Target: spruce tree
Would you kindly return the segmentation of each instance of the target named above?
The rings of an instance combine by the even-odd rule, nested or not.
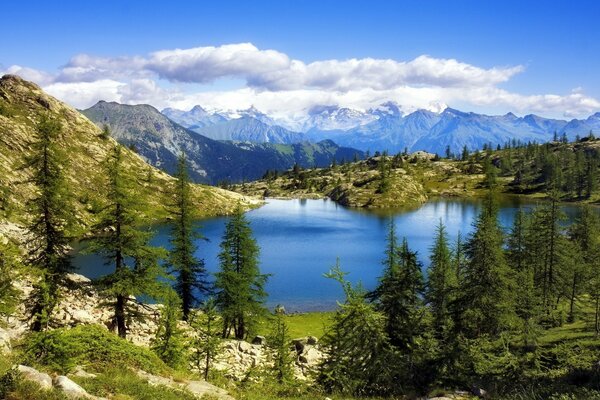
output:
[[[263,304],[267,295],[264,289],[268,276],[260,273],[258,257],[259,253],[259,248],[252,234],[252,230],[239,203],[235,212],[226,225],[221,245],[221,251],[219,255],[220,265],[220,270],[216,275],[215,286],[217,290],[216,302],[223,318],[223,337],[229,337],[232,330],[236,339],[243,339],[247,337],[249,332],[253,331],[259,319],[267,313],[266,309]]]
[[[165,255],[163,250],[149,245],[153,232],[139,228],[142,224],[138,216],[143,210],[142,205],[136,203],[135,186],[123,164],[123,155],[121,146],[117,145],[109,154],[105,163],[107,204],[102,209],[99,223],[94,226],[95,235],[90,241],[89,251],[98,253],[105,258],[106,265],[112,267],[112,272],[98,280],[100,287],[111,300],[109,304],[114,310],[113,322],[120,337],[126,338],[128,321],[139,316],[131,303],[130,296],[146,295],[157,298],[164,292],[164,284],[159,283],[158,278],[165,275],[158,261]]]
[[[28,227],[30,234],[28,245],[30,257],[26,262],[40,274],[29,300],[29,305],[33,319],[31,327],[32,331],[41,331],[47,327],[52,313],[59,300],[59,288],[67,273],[71,271],[72,267],[68,253],[70,239],[67,232],[73,224],[72,210],[68,187],[64,175],[67,158],[58,145],[62,127],[59,122],[44,115],[36,127],[35,141],[32,145],[32,155],[27,158],[25,167],[31,170],[33,175],[31,181],[36,187],[35,197],[28,202],[29,212],[33,217]]]
[[[440,219],[440,221],[436,229],[436,233],[430,255],[431,264],[428,270],[428,281],[426,295],[426,299],[431,309],[436,339],[443,342],[447,340],[452,328],[453,322],[450,313],[449,306],[454,300],[458,283],[457,278],[456,270],[452,263],[452,255],[449,248],[448,239],[445,227]]]
[[[191,310],[198,302],[198,294],[206,295],[210,289],[203,260],[197,259],[194,255],[197,248],[193,240],[200,239],[201,235],[194,231],[194,227],[189,178],[185,155],[181,154],[178,160],[174,193],[175,201],[171,211],[173,222],[171,234],[171,244],[172,248],[169,254],[168,265],[172,273],[176,274],[176,290],[181,300],[183,319],[187,322]]]

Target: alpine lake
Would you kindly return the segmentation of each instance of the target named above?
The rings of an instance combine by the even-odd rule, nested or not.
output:
[[[343,292],[339,283],[323,276],[338,260],[342,269],[347,273],[347,279],[354,283],[360,282],[365,289],[374,288],[381,274],[389,222],[393,217],[398,238],[406,237],[410,248],[417,251],[425,273],[429,263],[428,254],[433,242],[436,227],[441,220],[446,227],[451,243],[455,242],[459,232],[465,240],[473,229],[472,224],[482,206],[482,200],[444,198],[431,200],[415,209],[377,211],[349,209],[327,199],[299,199],[289,200],[267,199],[265,205],[246,214],[260,249],[260,267],[262,273],[270,274],[266,287],[269,296],[266,303],[269,309],[282,304],[288,312],[326,311],[334,309],[338,301],[343,301]],[[227,217],[216,217],[198,221],[197,229],[205,239],[198,239],[196,256],[204,260],[207,271],[211,274],[219,270],[218,255]],[[112,271],[98,255],[85,253],[81,248],[75,248],[73,262],[79,273],[90,278],[97,278]],[[499,205],[499,220],[503,228],[508,232],[518,208],[530,209],[540,202],[515,197],[501,198]],[[162,224],[152,227],[156,233],[151,244],[169,249],[170,225]],[[574,221],[581,209],[578,205],[562,205],[561,209],[567,217],[565,223]]]

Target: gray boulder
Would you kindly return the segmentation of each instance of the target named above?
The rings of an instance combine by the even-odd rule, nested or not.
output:
[[[68,397],[76,399],[80,399],[83,398],[88,399],[92,397],[80,386],[65,376],[59,376],[54,379],[54,386],[61,391]]]
[[[33,368],[26,366],[22,365],[18,365],[17,369],[22,374],[23,379],[37,383],[40,387],[47,390],[52,388],[53,386],[52,378],[48,374],[40,372]]]

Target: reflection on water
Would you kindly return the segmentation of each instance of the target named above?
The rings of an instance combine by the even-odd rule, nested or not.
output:
[[[329,200],[302,200],[269,200],[266,205],[247,214],[255,236],[261,249],[261,271],[272,274],[267,286],[269,295],[268,306],[283,304],[288,311],[302,311],[334,309],[337,300],[342,300],[342,293],[337,283],[323,277],[339,256],[341,267],[349,273],[347,278],[354,282],[361,281],[366,288],[374,288],[381,271],[381,267],[389,218],[393,217],[396,224],[398,237],[407,237],[410,248],[416,250],[425,268],[428,264],[427,256],[435,227],[441,219],[446,226],[452,242],[460,231],[464,238],[472,231],[471,225],[480,208],[480,200],[443,199],[433,200],[416,209],[379,213],[347,209]],[[226,218],[219,217],[198,221],[199,229],[208,240],[199,240],[197,256],[204,259],[208,270],[213,274],[218,268],[217,256]],[[101,259],[94,255],[77,254],[73,260],[81,273],[92,278],[103,275],[107,271]],[[518,207],[531,208],[535,203],[524,203],[517,198],[505,198],[500,202],[499,217],[502,227],[509,228]],[[169,225],[156,226],[157,235],[153,240],[154,245],[168,247]],[[572,221],[579,211],[577,206],[564,206],[563,210]]]

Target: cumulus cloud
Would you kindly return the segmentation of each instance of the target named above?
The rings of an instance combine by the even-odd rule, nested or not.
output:
[[[217,46],[208,46],[185,49],[167,49],[144,55],[112,57],[101,57],[85,54],[76,55],[57,71],[52,73],[16,65],[9,67],[3,72],[18,74],[41,85],[52,94],[80,108],[87,107],[99,100],[112,100],[124,103],[148,103],[160,108],[164,107],[189,108],[197,104],[220,109],[239,109],[255,106],[262,111],[283,118],[294,118],[307,112],[316,105],[338,105],[366,110],[388,100],[397,101],[408,112],[417,108],[440,109],[439,104],[459,104],[476,109],[501,109],[524,113],[532,112],[556,116],[583,116],[600,109],[600,101],[586,95],[580,88],[563,95],[553,94],[523,95],[502,89],[500,85],[526,69],[521,65],[485,68],[456,60],[423,55],[408,61],[370,58],[339,60],[320,60],[308,63],[293,58],[277,50],[260,49],[249,42]],[[207,90],[211,83],[224,80],[246,82],[243,86],[221,91]]]

